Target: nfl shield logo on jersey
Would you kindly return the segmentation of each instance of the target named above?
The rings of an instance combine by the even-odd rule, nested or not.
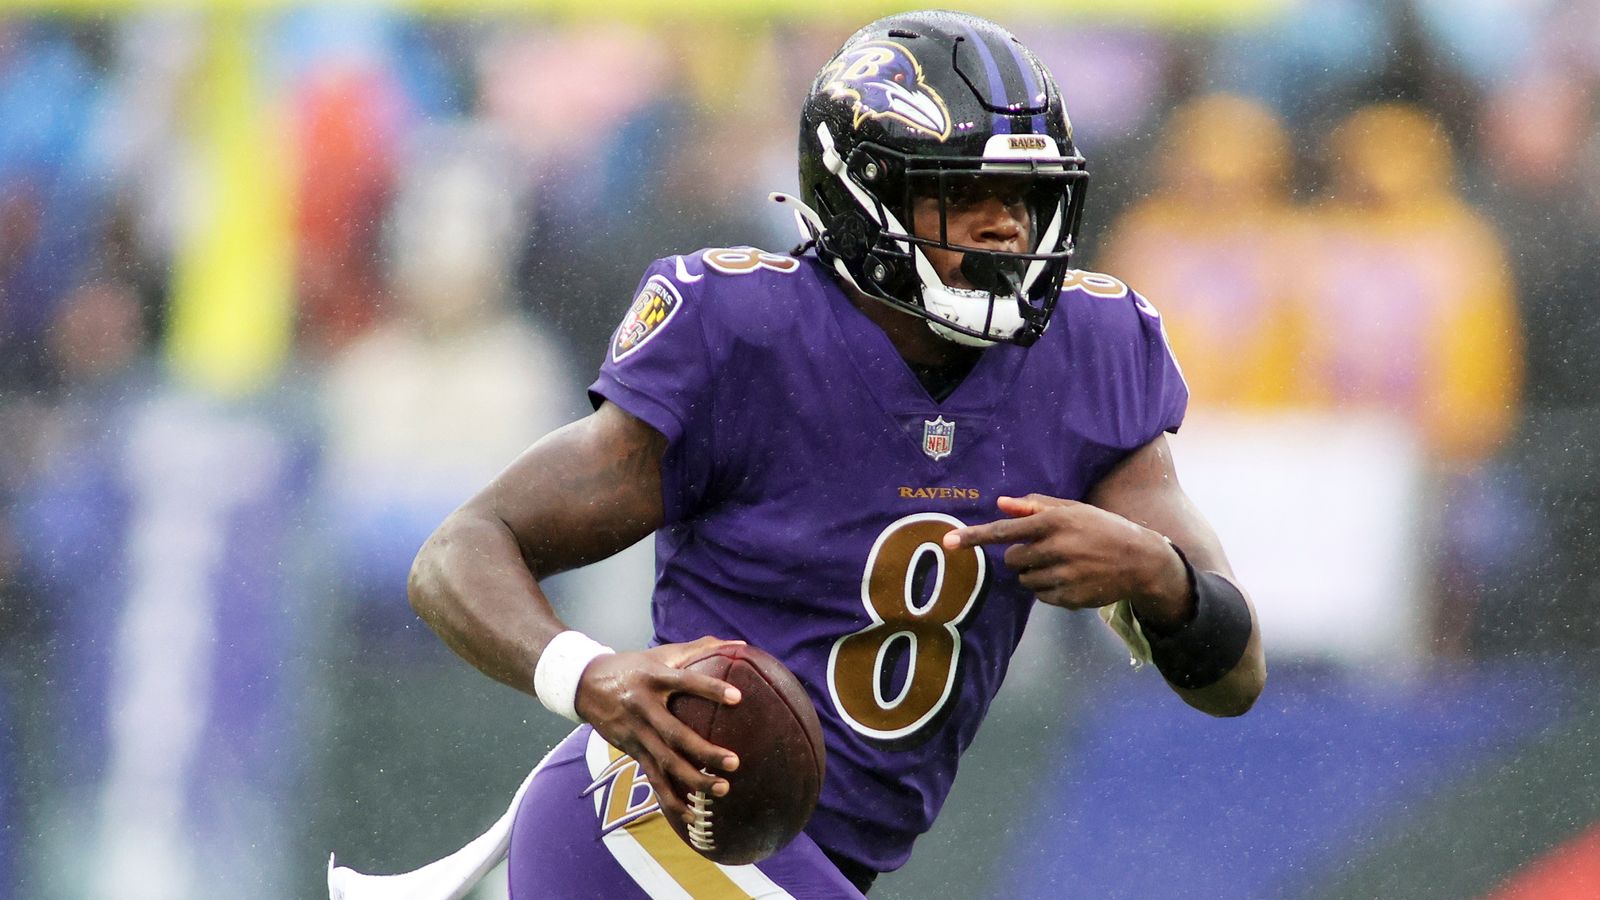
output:
[[[923,450],[932,460],[938,460],[948,456],[952,452],[955,423],[944,420],[942,415],[933,420],[924,420]]]

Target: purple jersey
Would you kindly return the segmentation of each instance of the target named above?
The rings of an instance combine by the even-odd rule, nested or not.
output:
[[[653,621],[657,642],[685,642],[707,634],[745,640],[778,656],[806,685],[822,722],[828,750],[827,780],[808,834],[822,847],[881,872],[901,867],[915,838],[931,826],[1005,672],[1034,601],[1002,562],[1003,546],[945,551],[938,541],[949,528],[996,519],[996,497],[1036,492],[1078,500],[1126,454],[1180,424],[1189,396],[1153,307],[1114,278],[1074,271],[1047,333],[1030,349],[1004,343],[985,350],[972,372],[942,403],[933,401],[882,331],[863,314],[819,261],[735,248],[671,258],[652,264],[591,390],[653,426],[669,440],[662,465],[666,525],[658,532]]]

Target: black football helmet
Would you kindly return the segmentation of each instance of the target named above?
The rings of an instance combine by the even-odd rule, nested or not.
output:
[[[1072,129],[1053,76],[1011,33],[982,18],[953,12],[927,11],[890,16],[867,25],[850,38],[817,77],[802,110],[798,166],[804,202],[795,206],[823,261],[863,293],[926,319],[937,334],[960,343],[982,347],[1002,340],[1027,345],[1044,333],[1070,263],[1088,172],[1072,141]],[[995,190],[1027,202],[1032,233],[1026,237],[1027,252],[1007,252],[949,243],[945,226],[947,206],[963,192]],[[962,274],[978,289],[955,288],[944,284],[921,249],[928,246],[963,252]],[[938,198],[939,234],[918,236],[911,231],[913,199]]]

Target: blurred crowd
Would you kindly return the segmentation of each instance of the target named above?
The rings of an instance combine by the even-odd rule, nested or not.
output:
[[[456,664],[409,612],[403,587],[411,554],[445,513],[537,437],[580,415],[603,345],[650,259],[705,246],[793,246],[793,225],[763,198],[795,187],[793,123],[811,75],[856,23],[695,22],[641,26],[593,20],[473,19],[308,8],[244,20],[161,13],[94,18],[0,16],[0,747],[0,881],[31,897],[212,896],[216,871],[232,872],[229,897],[303,895],[331,841],[357,844],[410,826],[349,810],[356,797],[406,790],[371,774],[373,755],[445,744],[444,766],[499,759],[513,779],[527,747],[497,748],[488,715],[462,711],[448,735],[413,708]],[[1054,19],[1007,21],[1058,75],[1093,177],[1081,265],[1124,277],[1161,307],[1198,411],[1380,413],[1409,423],[1428,469],[1428,654],[1451,658],[1600,648],[1600,571],[1590,550],[1600,510],[1600,116],[1600,3],[1337,0],[1210,32]],[[568,588],[575,620],[637,644],[651,561],[647,552]]]

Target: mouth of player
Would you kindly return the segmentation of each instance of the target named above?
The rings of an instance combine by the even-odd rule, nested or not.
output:
[[[966,294],[974,294],[979,293],[969,280],[962,276],[958,267],[938,272],[942,283],[950,290]]]
[[[937,251],[937,257],[930,259],[936,273],[946,288],[959,294],[986,299],[991,296],[1020,298],[1023,294],[1021,265],[982,252]],[[1007,248],[991,248],[1003,252],[1014,252]]]

